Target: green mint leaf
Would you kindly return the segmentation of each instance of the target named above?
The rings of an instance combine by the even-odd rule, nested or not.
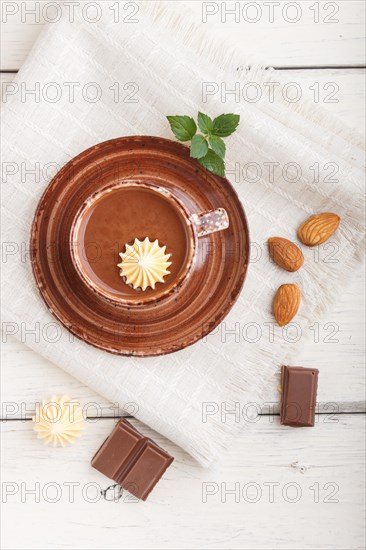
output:
[[[223,114],[214,119],[213,124],[213,134],[220,137],[226,137],[232,134],[236,129],[239,123],[240,117],[239,115],[231,114]]]
[[[226,147],[224,142],[222,138],[218,137],[219,136],[211,135],[213,136],[209,136],[209,143],[213,151],[223,159],[224,159],[226,150]]]
[[[201,135],[195,135],[192,139],[190,152],[190,156],[193,158],[199,159],[205,156],[208,150],[208,145],[206,139]]]
[[[211,172],[220,176],[225,176],[225,167],[224,162],[212,149],[208,149],[208,151],[206,155],[198,160],[199,163]]]
[[[198,112],[198,125],[200,129],[203,133],[208,135],[212,133],[213,127],[213,122],[211,118],[207,115],[201,112]]]
[[[172,131],[178,140],[183,141],[187,141],[191,140],[197,131],[197,127],[194,119],[188,116],[183,116],[178,115],[174,116],[167,116]]]

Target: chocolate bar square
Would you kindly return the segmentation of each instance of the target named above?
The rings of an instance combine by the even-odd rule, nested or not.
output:
[[[281,378],[282,392],[280,418],[281,424],[296,427],[306,427],[314,426],[315,422],[315,412],[317,391],[318,379],[318,370],[300,367],[282,366]]]
[[[124,489],[128,491],[139,499],[146,500],[150,493],[174,459],[151,439],[144,436],[133,427],[126,419],[122,418],[117,424],[115,428],[96,453],[90,464],[96,469],[117,483]]]

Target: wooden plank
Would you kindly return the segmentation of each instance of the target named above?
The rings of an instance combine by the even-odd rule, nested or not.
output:
[[[314,327],[311,340],[307,342],[299,361],[306,366],[317,366],[320,370],[319,401],[324,412],[338,411],[342,412],[365,411],[364,394],[365,374],[363,357],[365,324],[364,315],[364,290],[364,274],[360,272],[352,275],[352,284],[339,299],[332,312],[319,321],[318,334]],[[2,417],[15,418],[30,417],[34,409],[34,403],[49,394],[58,393],[69,393],[84,404],[90,403],[88,411],[91,416],[107,416],[116,414],[116,408],[92,391],[14,338],[8,337],[2,347]],[[335,83],[340,87],[336,95],[337,103],[322,103],[328,109],[360,133],[364,132],[365,124],[365,80],[362,70],[332,70],[321,70],[284,71],[287,77],[301,83],[305,98],[311,100],[314,96],[314,83],[319,82],[320,97],[327,83]],[[275,379],[264,395],[263,402],[278,403],[277,381]],[[1,74],[1,82],[11,82],[15,76],[11,74]],[[47,380],[47,386],[44,390],[44,380]]]
[[[318,368],[320,372],[319,380],[318,401],[321,411],[326,413],[339,412],[358,412],[366,410],[365,403],[364,335],[365,330],[364,311],[364,275],[362,271],[353,274],[354,280],[331,312],[318,321],[318,330],[313,330],[312,337],[304,347],[300,356],[296,359],[296,363],[305,366]],[[110,404],[104,399],[14,338],[3,335],[2,356],[2,418],[30,418],[37,402],[49,395],[67,393],[78,399],[86,408],[90,416],[112,416],[116,414],[116,404]],[[279,394],[277,388],[278,380],[274,378],[267,388],[260,404],[263,413],[278,411]],[[264,403],[275,404],[270,409]],[[315,341],[318,334],[319,342]]]
[[[299,70],[281,70],[280,74],[284,76],[289,82],[292,82],[299,87],[302,99],[322,107],[335,116],[342,120],[345,125],[352,128],[361,135],[365,137],[365,128],[366,124],[365,109],[366,86],[365,71],[362,69],[323,69],[307,70],[301,69]]]
[[[365,107],[366,85],[365,73],[363,69],[302,69],[298,70],[280,70],[279,76],[299,87],[299,93],[304,100],[323,107],[343,121],[345,125],[353,128],[361,135],[365,135]],[[0,73],[0,103],[5,105],[8,98],[7,94],[14,93],[10,85],[16,77],[16,72]],[[267,88],[262,93],[269,93]]]
[[[364,69],[300,69],[302,70],[281,70],[279,76],[294,84],[298,87],[302,98],[316,105],[320,105],[339,118],[347,125],[353,128],[361,135],[365,134],[365,107],[366,85]],[[9,84],[16,78],[16,73],[0,73],[0,103],[5,105],[7,98],[7,93],[14,93]],[[262,93],[269,93],[267,87]]]
[[[365,415],[340,415],[334,423],[321,422],[311,429],[290,429],[262,417],[251,432],[238,436],[231,450],[221,462],[207,470],[201,468],[181,450],[157,434],[136,423],[139,428],[174,455],[175,460],[146,503],[136,502],[125,492],[117,502],[103,500],[97,491],[106,489],[111,482],[89,466],[90,459],[113,427],[114,421],[105,419],[89,424],[83,437],[71,447],[60,449],[45,447],[36,439],[29,422],[7,422],[2,424],[4,450],[2,483],[3,547],[9,549],[89,548],[132,549],[174,548],[231,549],[355,549],[364,547],[364,513],[363,480],[365,475],[364,452]],[[74,484],[74,498],[70,500],[70,484]],[[21,529],[13,528],[21,522]]]
[[[365,376],[363,353],[364,342],[363,301],[359,301],[362,294],[363,277],[361,272],[355,281],[336,306],[334,311],[326,316],[319,324],[320,342],[312,341],[308,342],[297,362],[306,366],[316,366],[320,371],[318,400],[324,412],[348,412],[365,410],[364,394]],[[30,417],[34,409],[34,404],[42,398],[55,393],[68,393],[79,399],[88,409],[89,416],[106,416],[115,414],[116,406],[112,405],[54,365],[31,350],[24,344],[9,337],[2,350],[2,418],[13,418]],[[266,390],[262,403],[278,403],[277,380],[273,380]],[[47,380],[47,387],[45,390],[43,380]],[[268,412],[265,407],[262,412]]]
[[[365,3],[361,0],[352,0],[291,2],[284,0],[277,2],[207,2],[192,0],[181,0],[175,4],[182,4],[186,11],[188,6],[193,13],[193,20],[201,30],[208,29],[217,37],[239,46],[249,59],[257,59],[269,65],[286,67],[301,66],[363,66],[365,62],[363,42],[365,35],[364,25],[365,15]],[[45,0],[40,2],[19,0],[15,2],[2,2],[8,5],[8,12],[17,10],[14,14],[10,13],[5,17],[4,6],[2,17],[2,47],[1,70],[16,70],[20,68],[44,25],[44,20],[51,21],[56,18],[49,7],[44,9],[50,3]],[[107,11],[112,3],[100,2],[102,19],[103,10]],[[69,13],[68,9],[64,8],[65,13]],[[235,12],[230,15],[232,8]]]

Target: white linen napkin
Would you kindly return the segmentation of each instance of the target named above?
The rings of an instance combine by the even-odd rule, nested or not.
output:
[[[299,101],[292,102],[276,93],[273,102],[264,92],[261,99],[250,102],[242,94],[254,81],[257,90],[282,89],[283,81],[276,71],[269,71],[249,62],[240,49],[232,49],[208,36],[171,3],[141,2],[136,13],[122,11],[116,23],[115,2],[101,2],[102,17],[92,23],[95,14],[76,13],[74,23],[66,10],[58,22],[47,25],[12,86],[6,89],[2,128],[3,191],[2,195],[3,253],[2,302],[3,330],[7,334],[39,329],[39,338],[29,333],[28,345],[111,401],[126,407],[127,403],[137,403],[136,417],[184,448],[203,465],[209,465],[228,444],[231,437],[248,423],[234,414],[224,414],[251,402],[259,402],[262,389],[278,371],[282,361],[296,361],[296,348],[303,345],[307,326],[317,320],[336,298],[360,260],[364,235],[362,191],[362,151],[359,139],[323,111]],[[151,358],[125,358],[100,351],[72,337],[58,325],[39,295],[32,275],[28,250],[32,217],[41,195],[56,170],[89,146],[114,137],[129,135],[156,135],[174,139],[165,115],[180,114],[196,115],[199,110],[213,116],[230,111],[241,115],[239,130],[227,140],[227,175],[238,192],[248,216],[252,243],[252,259],[244,288],[236,304],[221,326],[205,339],[188,348],[168,356]],[[328,244],[315,250],[304,247],[305,265],[298,273],[288,274],[269,261],[265,243],[269,236],[279,235],[296,241],[296,229],[309,215],[325,211],[336,212],[343,218],[340,228]],[[295,282],[302,288],[302,307],[287,335],[274,324],[271,307],[275,290],[284,282]],[[48,389],[46,380],[39,397]],[[224,95],[225,88],[236,92]]]

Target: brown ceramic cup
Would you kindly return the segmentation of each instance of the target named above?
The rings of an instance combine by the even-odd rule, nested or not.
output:
[[[107,300],[117,303],[134,306],[160,300],[178,290],[189,278],[197,258],[198,238],[228,228],[229,222],[227,212],[222,208],[199,213],[189,212],[179,199],[164,187],[144,181],[133,180],[113,184],[99,190],[82,205],[74,219],[71,231],[71,257],[80,276],[92,290]],[[171,255],[170,273],[165,278],[164,283],[157,283],[156,288],[139,291],[126,284],[120,274],[120,269],[117,265],[119,258],[119,252],[123,252],[127,243],[132,244],[136,237],[141,241],[147,237],[152,241],[158,239],[160,246],[166,246],[166,253]]]

